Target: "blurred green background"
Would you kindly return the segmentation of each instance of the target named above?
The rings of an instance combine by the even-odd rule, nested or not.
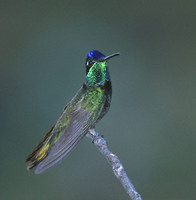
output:
[[[196,160],[195,156],[196,132],[196,17],[196,1],[164,0],[154,0],[144,1],[140,0],[102,1],[70,1],[9,1],[1,0],[0,5],[0,118],[1,135],[0,156],[0,200],[7,200],[18,199],[22,200],[83,199],[87,200],[130,199],[114,176],[110,167],[105,159],[94,146],[89,139],[84,138],[73,153],[59,165],[43,174],[35,175],[31,172],[26,171],[25,159],[60,114],[64,106],[73,97],[84,81],[85,77],[85,70],[84,66],[86,55],[90,50],[97,49],[107,55],[119,51],[121,55],[109,61],[111,76],[113,83],[113,96],[111,109],[104,119],[97,125],[97,131],[104,135],[112,151],[118,155],[139,193],[147,200],[191,200],[195,198]]]

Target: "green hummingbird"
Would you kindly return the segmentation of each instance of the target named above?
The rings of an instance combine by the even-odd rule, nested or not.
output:
[[[36,167],[35,172],[37,174],[41,173],[48,169],[56,164],[68,155],[76,146],[83,137],[87,134],[90,129],[94,128],[97,122],[106,114],[109,109],[111,101],[112,92],[112,88],[108,65],[107,60],[115,56],[120,55],[117,53],[107,56],[96,50],[93,50],[87,54],[86,63],[86,79],[83,85],[77,93],[69,103],[65,107],[61,115],[46,135],[42,139],[35,149],[28,157],[25,162],[28,162],[28,170]]]

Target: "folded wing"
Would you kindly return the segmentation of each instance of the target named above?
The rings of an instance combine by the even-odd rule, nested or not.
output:
[[[92,124],[92,114],[90,114],[90,111],[81,108],[76,110],[75,110],[71,117],[71,119],[69,123],[65,129],[64,132],[56,142],[49,152],[47,156],[39,163],[35,171],[36,175],[43,172],[51,167],[60,161],[68,155],[85,135],[88,131],[90,127]]]

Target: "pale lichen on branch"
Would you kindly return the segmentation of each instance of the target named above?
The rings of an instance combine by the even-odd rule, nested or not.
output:
[[[130,179],[129,179],[125,170],[122,164],[117,156],[108,149],[107,143],[105,139],[98,133],[93,129],[91,129],[87,135],[93,142],[94,144],[104,156],[108,161],[111,166],[114,173],[117,178],[118,178],[125,190],[131,198],[133,200],[142,200],[141,196],[136,190]]]

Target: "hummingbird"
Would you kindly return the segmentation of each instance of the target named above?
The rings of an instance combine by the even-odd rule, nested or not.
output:
[[[81,140],[89,131],[91,129],[95,128],[96,123],[108,112],[111,102],[112,93],[112,89],[111,80],[109,72],[108,64],[107,60],[115,56],[119,55],[119,53],[115,53],[107,56],[96,50],[92,50],[87,54],[85,66],[86,66],[86,79],[82,86],[73,98],[65,107],[62,113],[59,118],[54,124],[48,132],[42,139],[32,153],[28,157],[26,161],[28,165],[27,169],[29,170],[36,167],[35,174],[39,174],[47,170],[53,166],[58,163],[70,153],[77,145]]]

